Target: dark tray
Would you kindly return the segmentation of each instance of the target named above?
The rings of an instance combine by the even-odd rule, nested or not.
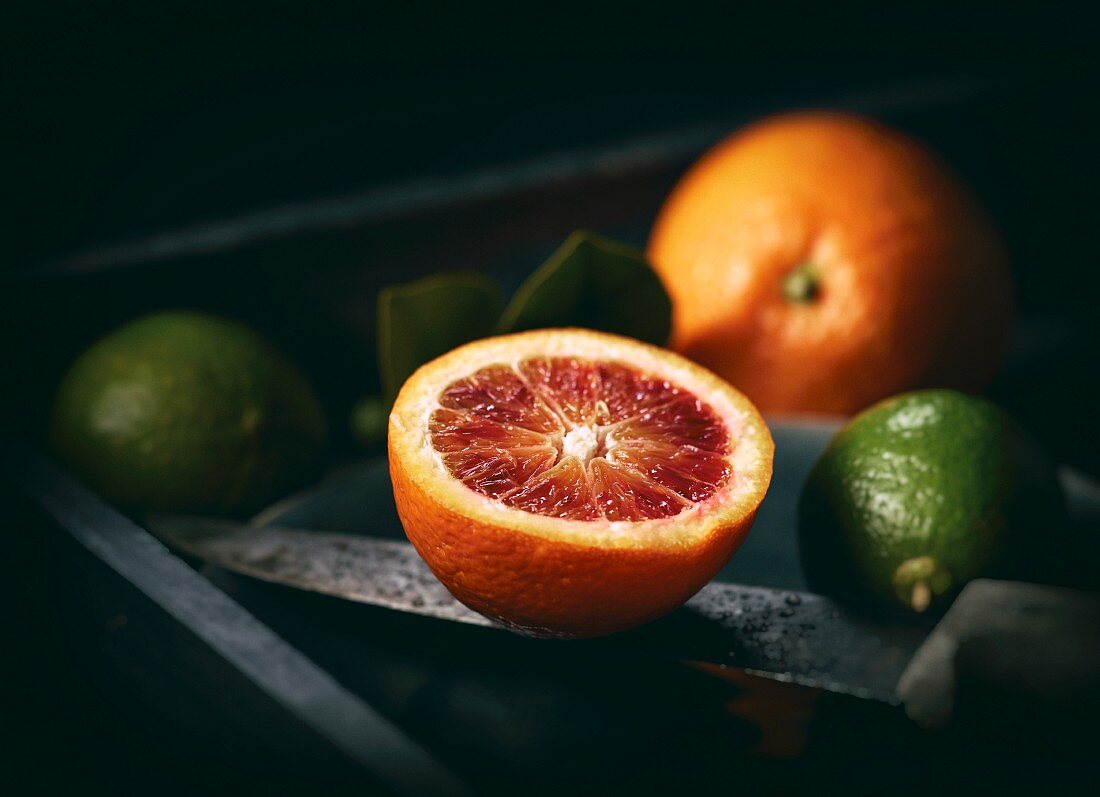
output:
[[[96,335],[144,310],[167,306],[195,307],[240,317],[259,328],[307,368],[337,426],[358,396],[376,389],[372,361],[374,297],[379,286],[442,268],[478,268],[512,285],[575,228],[586,227],[641,244],[656,208],[679,172],[702,148],[752,113],[741,113],[696,127],[474,173],[376,189],[354,196],[310,202],[95,248],[10,272],[5,278],[7,338],[18,341],[10,371],[24,388],[6,395],[15,423],[3,448],[3,500],[13,508],[16,527],[7,556],[21,603],[36,608],[18,618],[29,668],[64,685],[50,699],[57,713],[77,704],[87,716],[116,718],[85,728],[30,728],[55,743],[97,750],[97,734],[139,752],[121,773],[100,760],[84,762],[91,770],[126,783],[171,771],[181,784],[203,784],[209,777],[289,791],[322,778],[332,788],[352,782],[405,793],[475,791],[555,793],[579,786],[668,793],[722,782],[800,792],[855,748],[867,767],[851,774],[856,788],[915,755],[947,760],[976,755],[915,731],[895,708],[622,652],[599,645],[536,642],[491,630],[456,626],[251,582],[174,556],[143,529],[76,483],[42,454],[38,436],[56,377],[76,352]],[[878,114],[919,132],[962,161],[981,189],[987,151],[974,127],[988,83],[954,79],[815,101]],[[781,445],[771,503],[723,578],[789,589],[803,586],[794,555],[790,502],[774,501],[775,494],[793,495],[827,429],[807,425],[801,453]],[[997,390],[1010,400],[1036,367],[1076,344],[1074,321],[1037,314],[1024,322],[1017,357]],[[346,437],[334,446],[333,461],[347,463],[359,455]],[[797,763],[775,758],[800,751]]]

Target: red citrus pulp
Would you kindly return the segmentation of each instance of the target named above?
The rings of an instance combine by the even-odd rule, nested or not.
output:
[[[675,354],[622,338],[577,330],[547,330],[475,342],[422,367],[404,386],[391,415],[389,450],[398,510],[410,540],[447,587],[469,606],[516,628],[543,635],[590,636],[626,628],[670,611],[696,592],[727,561],[746,534],[770,479],[772,442],[758,413],[742,395],[710,373]]]

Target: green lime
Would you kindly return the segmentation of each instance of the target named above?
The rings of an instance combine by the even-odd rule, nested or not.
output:
[[[258,334],[239,322],[193,312],[159,312],[134,321],[100,339],[76,359],[61,382],[53,407],[51,437],[55,450],[72,469],[105,497],[127,507],[160,510],[231,512],[255,508],[296,487],[315,472],[326,437],[325,420],[318,401],[302,373]]]
[[[799,510],[800,553],[807,581],[817,592],[904,606],[921,611],[934,604],[942,605],[969,580],[981,576],[1027,577],[1030,565],[1040,560],[1046,533],[1065,523],[1065,509],[1053,467],[1003,411],[987,401],[948,390],[929,390],[900,395],[875,405],[854,418],[837,435],[815,465],[803,489]]]

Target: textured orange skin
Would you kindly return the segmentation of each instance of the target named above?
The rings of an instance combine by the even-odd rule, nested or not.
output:
[[[755,511],[694,545],[675,550],[613,549],[573,544],[478,523],[448,509],[412,480],[390,449],[390,470],[398,513],[408,538],[436,576],[459,601],[478,612],[531,635],[576,638],[600,636],[630,628],[672,612],[703,587],[735,552],[749,532]]]
[[[674,301],[672,347],[736,385],[763,410],[851,413],[903,390],[934,385],[975,391],[985,385],[1004,358],[1013,321],[1013,292],[1006,254],[998,234],[968,189],[922,146],[894,131],[856,116],[808,111],[766,119],[726,139],[703,156],[673,190],[659,214],[649,241],[648,255]],[[785,276],[807,260],[817,265],[821,278],[819,295],[807,304],[792,303],[780,291]]]

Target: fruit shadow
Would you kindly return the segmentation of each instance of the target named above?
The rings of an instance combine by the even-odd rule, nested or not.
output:
[[[627,784],[640,793],[669,792],[651,787],[674,772],[695,772],[701,786],[736,776],[738,755],[757,743],[761,733],[755,724],[730,715],[725,706],[742,693],[743,687],[663,655],[645,655],[612,640],[559,641],[528,638],[497,627],[480,627],[413,615],[257,581],[207,564],[202,573],[341,683],[410,734],[477,787],[478,792],[556,794],[579,783],[616,789]],[[543,773],[534,787],[529,780],[532,770]]]

